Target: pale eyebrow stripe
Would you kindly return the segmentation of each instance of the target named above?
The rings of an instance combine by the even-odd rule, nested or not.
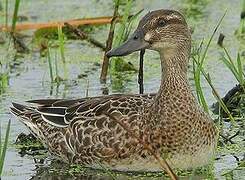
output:
[[[183,19],[181,18],[177,15],[173,13],[167,16],[167,20],[174,19],[175,18],[181,21]]]

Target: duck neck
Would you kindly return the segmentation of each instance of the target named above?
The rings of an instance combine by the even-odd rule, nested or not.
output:
[[[162,75],[160,88],[152,104],[149,108],[149,117],[147,121],[146,120],[147,127],[152,128],[160,128],[165,127],[164,123],[166,123],[165,119],[178,119],[175,117],[179,116],[185,110],[195,111],[196,102],[194,97],[189,86],[187,77],[188,63],[190,52],[189,53],[190,47],[186,46],[181,46],[186,48],[173,49],[175,48],[165,50],[160,52],[162,72]]]
[[[190,94],[192,97],[192,95],[188,82],[187,76],[188,64],[190,53],[190,46],[186,45],[181,45],[180,47],[172,48],[168,48],[161,51],[160,52],[161,63],[162,71],[162,75],[160,88],[157,95],[158,99],[166,98],[170,98],[173,96],[180,95],[184,93]],[[168,96],[165,94],[169,94]]]

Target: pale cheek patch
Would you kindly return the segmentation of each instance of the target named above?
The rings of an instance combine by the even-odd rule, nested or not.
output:
[[[151,37],[151,34],[150,33],[146,33],[145,37],[144,38],[145,41],[150,41]]]

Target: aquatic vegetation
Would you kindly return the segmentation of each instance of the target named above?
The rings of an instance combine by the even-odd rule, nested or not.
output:
[[[2,94],[8,86],[9,82],[9,77],[8,73],[0,73],[0,94]]]
[[[206,6],[207,6],[210,0],[186,0],[184,1],[183,2],[183,10],[185,14],[188,18],[193,18],[193,20],[197,20],[199,18],[203,16],[203,11],[205,7]]]
[[[53,71],[52,61],[50,53],[50,48],[48,48],[47,54],[47,58],[49,70],[50,79],[52,83],[54,82],[54,78]]]
[[[217,24],[210,38],[209,39],[207,44],[203,51],[202,47],[203,49],[203,41],[201,42],[199,47],[193,50],[192,56],[193,62],[193,73],[195,84],[197,98],[199,102],[203,107],[206,112],[209,113],[209,109],[207,103],[205,99],[201,85],[201,72],[204,76],[205,73],[204,72],[203,66],[208,50],[216,32],[220,25],[222,21],[225,16],[225,14],[224,14]],[[210,75],[206,74],[207,77]]]
[[[61,81],[64,81],[64,79],[59,76],[59,65],[57,57],[57,54],[55,50],[55,55],[53,56],[52,50],[49,45],[47,48],[47,55],[46,59],[47,58],[49,73],[50,77],[50,81],[51,83],[55,83],[60,84]],[[63,63],[63,64],[66,71],[66,66],[64,62]]]
[[[5,9],[4,7],[5,13],[5,25],[7,28],[8,24],[8,7],[9,1],[7,0],[5,0]]]
[[[4,141],[2,144],[1,133],[0,131],[0,176],[1,177],[3,170],[4,163],[5,159],[6,152],[7,150],[8,142],[10,131],[11,120],[9,119],[6,129],[6,132],[4,137]],[[3,128],[1,126],[1,129],[0,130]]]
[[[8,47],[6,47],[7,50],[5,54],[2,55],[0,63],[1,70],[0,71],[0,94],[3,93],[8,86],[9,82],[9,73],[10,69],[9,64],[10,66],[9,59],[10,55],[9,51],[11,42],[11,38],[15,43],[15,38],[12,38],[14,33],[15,27],[17,21],[17,17],[19,8],[20,0],[15,0],[14,12],[13,14],[11,30],[11,36],[10,36],[6,33],[4,33],[4,34],[9,41],[9,43]],[[8,0],[6,0],[5,3],[5,17],[6,15],[5,22],[6,27],[8,24]]]
[[[28,155],[35,156],[39,157],[39,158],[44,156],[45,158],[47,155],[47,151],[46,149],[40,141],[35,137],[31,134],[25,135],[27,134],[22,133],[20,134],[19,134],[15,142],[14,146],[19,150],[19,154],[22,156]]]
[[[65,56],[65,50],[64,46],[65,42],[65,36],[62,30],[62,27],[60,26],[58,26],[58,38],[59,46],[60,56],[63,66],[64,78],[66,79],[68,78],[68,74],[66,65]],[[57,64],[59,63],[56,63],[56,69],[58,68]]]
[[[242,39],[245,35],[245,0],[241,0],[242,5],[242,9],[240,17],[240,23],[239,27],[235,32],[235,33],[238,37],[242,37]]]
[[[36,30],[35,29],[33,36],[33,42],[38,45],[40,45],[41,42],[45,40],[58,40],[59,37],[57,29],[59,28],[59,26],[57,27],[40,28]],[[80,39],[82,38],[80,37],[78,38],[77,36],[73,34],[75,32],[73,32],[68,28],[65,26],[63,27],[60,25],[62,32],[64,35],[65,39],[75,40]],[[99,27],[90,25],[81,25],[77,27],[78,29],[87,34],[92,33],[97,29],[101,27]]]
[[[0,3],[0,11],[4,10],[3,9],[2,0]]]
[[[15,30],[16,23],[18,18],[18,14],[20,2],[20,0],[15,0],[14,12],[13,16],[12,23],[11,31],[14,32]]]
[[[225,51],[225,56],[223,56],[222,60],[226,66],[227,66],[234,76],[239,84],[243,87],[245,91],[245,75],[243,69],[243,64],[241,60],[241,57],[239,52],[237,53],[236,64],[235,64],[233,59],[231,57],[229,53],[225,47],[223,47],[224,53]]]
[[[231,72],[236,79],[238,83],[238,85],[228,92],[226,96],[222,99],[224,100],[227,107],[232,113],[234,117],[234,115],[240,117],[245,117],[245,76],[243,68],[244,68],[239,51],[237,54],[236,61],[233,60],[228,51],[225,47],[223,47],[224,53],[224,54],[221,59],[222,59],[222,61]],[[227,114],[225,112],[221,111],[221,115],[223,116],[227,116]]]
[[[127,39],[128,39],[129,35],[130,34],[132,30],[132,26],[134,22],[139,15],[142,11],[142,10],[138,12],[134,15],[131,18],[130,16],[130,12],[133,6],[133,1],[131,0],[127,0],[123,11],[124,14],[123,15],[122,20],[119,25],[119,27],[114,38],[113,45],[115,47],[119,46],[121,44]],[[131,65],[124,61],[123,58],[117,57],[111,59],[111,64],[110,69],[112,73],[127,71],[135,71],[136,69]],[[122,2],[119,0],[114,2],[119,4]]]

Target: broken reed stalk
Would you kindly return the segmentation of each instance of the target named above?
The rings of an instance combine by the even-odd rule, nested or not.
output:
[[[169,165],[166,160],[161,158],[159,154],[156,153],[151,145],[147,143],[133,132],[124,122],[123,124],[123,119],[127,119],[123,117],[119,119],[110,114],[106,113],[106,115],[114,121],[116,122],[125,130],[134,138],[138,140],[139,143],[143,145],[144,149],[151,153],[158,162],[163,170],[163,171],[167,171],[166,172],[172,180],[177,180],[178,178]]]
[[[138,79],[139,89],[139,93],[142,94],[144,93],[144,86],[143,82],[144,84],[143,79],[143,65],[145,50],[141,50],[140,53],[140,61],[139,70]]]
[[[223,47],[223,44],[225,36],[223,33],[220,33],[217,43],[220,47]]]
[[[86,39],[84,40],[86,40],[97,47],[101,48],[104,52],[106,48],[107,47],[103,46],[105,45],[96,40],[91,37],[87,34],[76,27],[75,27],[70,24],[65,22],[64,24],[65,26],[66,27],[71,31],[79,38],[82,40]]]
[[[59,26],[63,27],[66,21],[67,22],[73,26],[84,25],[102,25],[111,23],[114,18],[116,22],[120,21],[120,18],[122,18],[118,16],[113,18],[112,16],[106,16],[104,17],[87,18],[81,19],[74,19],[63,21],[56,21],[44,23],[29,23],[17,24],[15,27],[15,31],[31,30],[35,29],[46,28],[54,28]],[[6,25],[0,25],[0,30],[3,31],[11,31],[12,25],[11,27],[9,26],[6,27]]]
[[[119,0],[117,0],[115,3],[114,13],[113,14],[113,18],[112,18],[109,32],[107,42],[106,40],[106,45],[103,61],[101,72],[100,79],[101,82],[104,83],[106,82],[106,80],[109,64],[109,59],[106,55],[106,54],[112,47],[113,40],[115,27],[118,14],[119,4]]]

